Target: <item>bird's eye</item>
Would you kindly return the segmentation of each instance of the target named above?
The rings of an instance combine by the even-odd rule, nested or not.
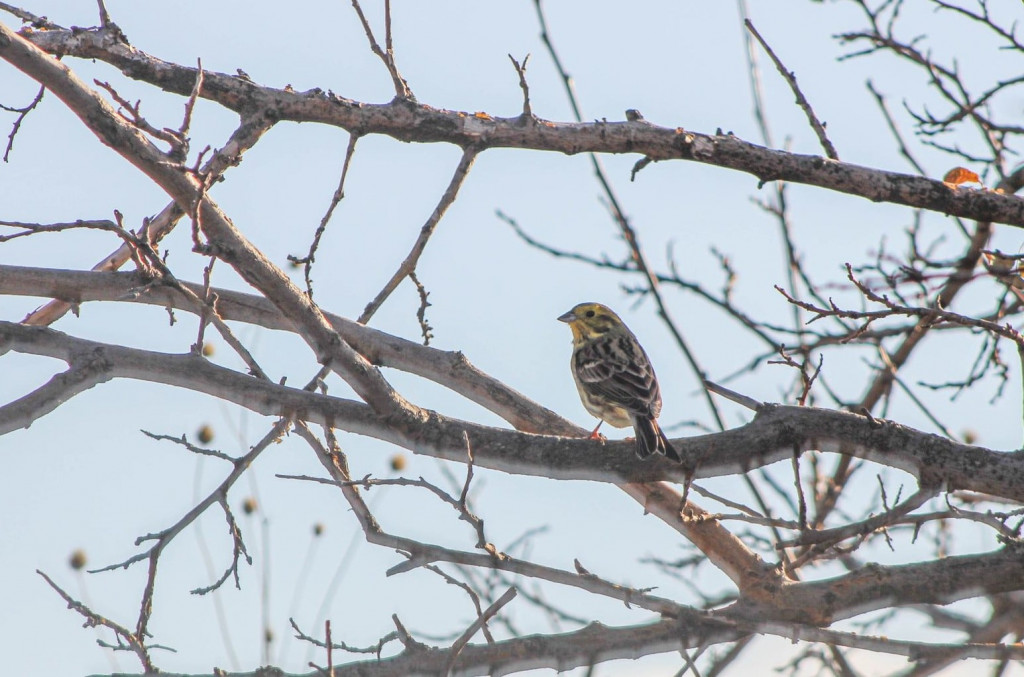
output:
[[[595,315],[595,311],[591,310],[587,310],[585,314],[587,318],[593,318]]]

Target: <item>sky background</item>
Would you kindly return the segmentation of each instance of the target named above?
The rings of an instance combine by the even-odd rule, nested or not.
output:
[[[83,393],[27,429],[0,437],[0,642],[10,674],[68,675],[138,669],[132,655],[112,657],[36,573],[38,568],[105,616],[133,626],[146,568],[81,576],[66,564],[73,550],[84,549],[91,569],[122,561],[136,553],[135,538],[172,524],[223,478],[227,465],[145,437],[139,429],[179,437],[211,424],[216,448],[240,456],[273,422],[204,396],[121,379]],[[648,302],[637,306],[621,289],[640,280],[553,258],[524,244],[495,214],[499,209],[549,245],[618,261],[627,255],[585,156],[489,149],[479,159],[419,263],[418,276],[430,293],[433,347],[463,351],[476,366],[582,426],[590,426],[567,368],[571,335],[555,318],[581,300],[601,301],[617,309],[644,344],[660,376],[665,404],[661,421],[676,436],[695,433],[685,422],[712,425],[695,380]],[[255,565],[241,567],[242,590],[226,585],[217,595],[226,612],[230,644],[223,639],[212,598],[187,594],[217,579],[231,555],[223,515],[214,509],[162,555],[152,627],[156,641],[179,652],[154,654],[165,671],[253,670],[261,662],[261,587],[268,579],[273,663],[296,673],[326,659],[290,638],[289,615],[309,634],[321,633],[324,596],[337,640],[368,646],[392,629],[391,614],[445,645],[475,618],[466,596],[425,571],[384,578],[401,556],[366,543],[337,490],[273,477],[275,473],[322,474],[304,442],[291,437],[264,454],[230,496]],[[548,3],[549,30],[577,88],[585,119],[621,120],[632,107],[653,123],[711,134],[718,128],[759,144],[738,7],[732,2],[649,2],[626,11],[616,3]],[[134,46],[165,60],[227,73],[241,69],[263,86],[325,89],[361,102],[390,101],[393,88],[348,2],[176,2],[171,6],[108,0],[108,9]],[[602,158],[652,265],[664,272],[670,246],[681,275],[718,291],[724,278],[712,247],[727,255],[737,272],[736,305],[782,322],[792,313],[773,285],[787,283],[776,221],[753,203],[769,197],[752,176],[680,161],[654,163],[629,182],[636,156]],[[557,122],[573,119],[557,73],[543,47],[532,1],[395,3],[393,8],[396,62],[420,102],[440,108],[515,117],[522,109],[521,90],[508,57],[531,55],[527,72],[534,114]],[[689,552],[676,534],[609,485],[512,476],[480,470],[474,485],[477,510],[499,550],[530,529],[542,528],[527,552],[538,562],[571,569],[573,557],[603,577],[696,604],[692,590],[640,561],[646,557],[678,558]],[[324,237],[313,273],[316,300],[325,310],[355,318],[397,268],[450,180],[460,149],[373,136],[360,139],[342,201]],[[920,73],[887,57],[837,61],[848,49],[831,36],[860,25],[851,3],[751,3],[754,24],[798,78],[844,161],[908,173],[865,82],[887,95],[909,138],[912,127],[899,102],[935,101]],[[22,126],[9,163],[0,165],[0,219],[43,222],[110,218],[116,208],[133,227],[168,203],[161,191],[94,136],[50,95]],[[278,124],[210,193],[239,228],[275,263],[305,253],[338,181],[348,137],[341,129],[286,123]],[[808,273],[822,284],[844,280],[843,263],[869,261],[881,243],[902,253],[909,209],[796,185],[788,192],[794,231]],[[185,353],[195,338],[196,318],[151,307],[92,303],[53,327],[79,337],[169,352]],[[988,448],[1015,449],[1021,442],[1019,375],[1015,364],[1005,395],[992,403],[997,384],[988,381],[953,403],[946,393],[925,393],[929,405],[957,432],[972,428]],[[762,349],[705,302],[667,289],[668,305],[712,381],[735,373]],[[474,535],[425,491],[379,487],[367,496],[385,530],[434,543],[471,550]],[[988,84],[1017,67],[981,33],[909,3],[906,34],[927,34],[935,59],[956,57],[966,78]],[[86,270],[117,246],[109,233],[73,232],[0,244],[0,263]],[[762,80],[775,145],[804,153],[822,152],[787,86],[761,54]],[[317,369],[304,343],[293,335],[238,326],[238,333],[270,376],[304,383]],[[84,81],[108,80],[157,126],[179,126],[184,101],[127,79],[106,64],[65,59]],[[445,482],[441,465],[373,440],[340,434],[355,475],[389,476],[396,452],[408,461],[404,475]],[[503,426],[496,416],[414,376],[388,370],[386,376],[409,400],[451,416]],[[976,345],[940,339],[915,354],[906,381],[965,376]],[[0,358],[0,396],[4,403],[33,390],[64,365],[11,352]],[[651,614],[549,586],[548,597],[563,608],[608,624],[641,623]],[[406,281],[373,318],[373,327],[417,341],[416,292]],[[845,399],[858,399],[870,374],[869,351],[826,361],[828,383]],[[222,145],[237,121],[231,113],[201,100],[192,121],[192,150]],[[728,386],[759,400],[779,401],[792,374],[763,363]],[[98,24],[94,1],[51,0],[24,6],[64,26]],[[191,254],[187,226],[161,243],[178,278],[198,282],[205,260]],[[664,655],[600,666],[597,675],[662,675],[679,668],[678,656]],[[38,86],[4,62],[0,67],[0,104],[25,105]],[[743,658],[747,666],[781,666],[793,652],[787,641],[759,639]],[[954,257],[962,245],[952,220],[926,214],[924,233],[946,239],[938,251]],[[887,630],[891,636],[938,641],[953,638],[922,629],[922,619],[907,611]],[[508,609],[517,626],[532,633],[551,630],[550,620],[520,599]],[[888,417],[932,433],[936,429],[906,398],[894,398]],[[948,157],[915,143],[914,151],[934,178],[956,164]],[[0,319],[19,320],[42,301],[1,296]],[[709,594],[726,589],[722,576],[705,564],[691,582]],[[713,490],[749,501],[740,478],[707,481]],[[1018,252],[1019,232],[999,226],[992,247]],[[958,543],[967,552],[995,547],[986,534],[966,533]],[[902,658],[859,657],[866,670],[897,670]],[[217,265],[214,284],[249,291],[226,265]],[[723,404],[728,426],[749,421],[749,412]],[[997,101],[1000,118],[1018,114],[1022,100]],[[382,33],[382,8],[368,0],[365,11]],[[259,503],[256,515],[242,516],[241,502],[252,495]],[[218,363],[241,367],[215,339]],[[894,471],[882,472],[893,487],[914,482]],[[870,553],[887,562],[908,558],[900,550]],[[876,478],[862,476],[864,497],[874,497]],[[333,376],[331,395],[351,392]]]

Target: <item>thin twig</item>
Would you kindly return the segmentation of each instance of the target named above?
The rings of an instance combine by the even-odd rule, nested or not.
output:
[[[345,196],[344,187],[359,136],[355,131],[350,134],[339,182],[326,212],[318,225],[306,256],[300,258],[290,254],[286,258],[294,265],[302,265],[305,279],[308,298],[313,299],[313,289],[311,275],[311,271],[321,239],[332,216],[335,209]]]
[[[412,101],[416,101],[406,81],[399,72],[395,63],[391,27],[391,9],[390,0],[385,0],[385,37],[386,51],[381,49],[365,16],[358,0],[352,0],[352,4],[362,24],[373,53],[379,57],[386,67],[393,82],[397,98]]]
[[[501,608],[513,600],[517,594],[516,587],[510,587],[503,595],[486,609],[466,630],[453,644],[450,649],[450,656],[443,674],[447,676],[451,674],[459,654],[476,632],[486,625],[487,621],[499,612]]]
[[[37,107],[42,100],[46,90],[42,85],[39,90],[28,105],[20,108],[14,108],[0,104],[0,108],[6,111],[19,114],[13,124],[3,156],[3,162],[9,162],[9,157],[12,150],[15,138],[20,129],[23,122],[29,113]]]
[[[149,654],[149,649],[145,642],[145,636],[139,635],[116,623],[94,612],[83,604],[74,599],[54,582],[51,578],[41,571],[35,570],[67,603],[69,608],[86,617],[86,626],[101,626],[106,627],[113,631],[119,639],[127,642],[127,647],[136,654],[146,672],[155,672],[156,669]]]
[[[528,53],[521,62],[517,61],[510,53],[508,56],[512,63],[518,75],[520,87],[523,92],[523,105],[522,118],[525,120],[534,118],[530,101],[529,88],[526,78],[526,69],[530,56]]]
[[[357,321],[361,324],[366,324],[390,295],[409,274],[415,271],[419,259],[442,217],[454,202],[479,152],[476,148],[470,147],[465,149],[447,188],[430,216],[421,228],[420,232],[409,253],[389,280],[371,302],[367,305]]]
[[[795,74],[787,70],[781,61],[756,29],[750,20],[746,19],[744,23],[746,27],[755,37],[772,60],[780,73],[790,86],[796,98],[798,104],[804,111],[828,158],[835,160],[839,159],[835,148],[828,138],[823,125],[818,119],[811,106],[797,84]]]

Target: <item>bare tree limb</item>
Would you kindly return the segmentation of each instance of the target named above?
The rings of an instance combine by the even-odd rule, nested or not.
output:
[[[823,158],[767,149],[730,135],[707,134],[657,126],[648,122],[549,123],[522,127],[519,118],[483,117],[396,102],[384,105],[370,105],[326,94],[321,91],[299,92],[262,87],[240,77],[206,71],[203,95],[232,110],[240,110],[252,100],[263,101],[284,120],[325,123],[366,134],[385,134],[404,141],[447,142],[463,147],[490,148],[522,148],[558,152],[638,153],[658,160],[683,159],[732,169],[756,176],[761,184],[778,180],[812,185],[877,201],[905,205],[972,219],[1024,227],[1024,200],[994,191],[955,191],[936,180],[831,161],[826,172]],[[107,40],[101,28],[75,34],[62,30],[39,31],[27,37],[46,51],[102,60],[122,69],[130,69],[137,78],[187,97],[195,80],[195,70],[163,61],[116,41]],[[0,44],[0,58],[8,51]]]
[[[203,229],[211,241],[214,253],[234,267],[246,281],[262,291],[293,322],[317,354],[319,361],[335,370],[367,401],[380,410],[413,413],[413,408],[394,391],[375,368],[359,355],[333,331],[318,308],[277,268],[271,264],[234,226],[223,212],[204,193],[194,176],[167,163],[166,157],[153,146],[141,131],[119,117],[105,101],[87,87],[67,68],[0,24],[0,56],[51,90],[105,143],[135,165],[170,195],[183,208],[190,208],[199,200],[197,215],[201,213]]]
[[[72,361],[79,355],[91,354],[105,363],[110,378],[129,378],[159,382],[217,396],[261,414],[273,416],[301,412],[303,420],[336,427],[394,443],[417,452],[462,463],[467,462],[463,434],[467,432],[474,441],[474,462],[480,467],[555,478],[638,483],[685,479],[686,469],[671,462],[642,462],[629,453],[631,442],[534,435],[492,428],[431,413],[430,420],[407,424],[377,414],[363,404],[262,381],[213,364],[198,356],[169,355],[74,338],[53,330],[0,322],[0,348]],[[807,407],[764,405],[751,423],[727,432],[673,439],[686,465],[694,464],[696,478],[728,474],[791,458],[794,448],[848,454],[909,472],[926,483],[944,483],[948,491],[966,489],[1024,502],[1024,469],[1013,452],[998,452],[923,433],[893,422],[850,413]],[[0,417],[0,433],[15,429],[12,423]]]
[[[453,390],[502,417],[517,429],[526,432],[557,434],[567,436],[584,436],[586,431],[527,398],[504,383],[480,371],[460,352],[442,351],[394,336],[327,312],[326,317],[336,331],[372,364],[399,369],[439,382],[444,382]],[[51,296],[71,304],[100,300],[140,303],[194,312],[196,308],[172,287],[152,284],[137,272],[108,273],[25,268],[0,264],[0,295]],[[275,330],[294,331],[294,326],[265,298],[226,289],[212,287],[210,291],[217,299],[216,308],[222,319],[247,323]],[[179,282],[197,296],[205,294],[201,285]]]

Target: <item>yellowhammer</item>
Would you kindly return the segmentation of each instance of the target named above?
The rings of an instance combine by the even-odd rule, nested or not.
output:
[[[599,303],[581,303],[557,319],[569,324],[573,335],[572,372],[583,404],[588,412],[615,427],[621,428],[631,425],[636,433],[636,453],[642,459],[656,452],[680,463],[680,457],[656,422],[662,406],[659,384],[648,357],[633,334],[613,311]],[[591,435],[596,436],[600,424]]]

